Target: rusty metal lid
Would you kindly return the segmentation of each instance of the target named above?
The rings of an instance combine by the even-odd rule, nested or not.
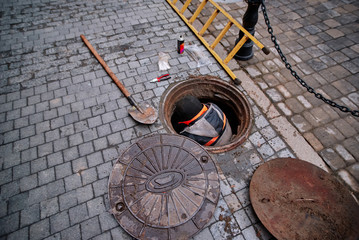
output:
[[[203,147],[196,142],[183,136],[168,134],[159,134],[146,137],[131,146],[123,153],[114,166],[109,181],[109,195],[111,210],[120,225],[132,236],[139,239],[187,239],[199,231],[212,217],[219,199],[220,189],[218,175],[215,164],[210,156]]]
[[[324,239],[328,240],[339,239],[359,239],[359,206],[349,192],[333,176],[316,166],[302,160],[289,158],[278,158],[265,163],[256,170],[252,178],[250,185],[250,200],[257,215],[265,227],[278,239],[291,239],[296,240],[303,239]]]

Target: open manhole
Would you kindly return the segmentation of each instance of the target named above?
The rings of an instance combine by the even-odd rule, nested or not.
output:
[[[202,103],[212,102],[219,106],[226,115],[231,126],[233,135],[231,140],[228,144],[221,146],[204,146],[205,149],[213,153],[218,153],[232,150],[244,142],[249,136],[252,125],[252,110],[246,98],[240,90],[217,77],[211,76],[195,76],[188,79],[188,80],[171,84],[162,95],[160,102],[159,116],[167,132],[175,134],[179,134],[175,130],[172,123],[172,116],[177,102],[184,97],[190,95],[197,97]]]
[[[359,207],[357,203],[348,191],[333,176],[316,166],[307,162],[301,160],[288,158],[279,158],[270,161],[262,165],[255,171],[250,184],[250,199],[256,214],[265,227],[278,239],[290,239],[297,240],[318,239],[335,240],[350,239],[355,240],[359,239]]]
[[[220,187],[216,166],[207,151],[198,143],[188,138],[172,134],[159,134],[146,137],[131,146],[123,153],[114,166],[109,182],[109,195],[111,210],[120,225],[132,236],[139,239],[188,239],[204,227],[212,217],[219,199]]]

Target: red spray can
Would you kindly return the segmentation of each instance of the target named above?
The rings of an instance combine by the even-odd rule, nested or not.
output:
[[[184,39],[182,35],[181,35],[177,41],[177,51],[180,55],[181,54],[184,52]]]

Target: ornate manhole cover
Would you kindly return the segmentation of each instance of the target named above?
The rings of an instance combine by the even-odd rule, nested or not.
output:
[[[146,137],[129,147],[117,161],[110,176],[109,187],[109,195],[112,212],[119,223],[131,236],[141,239],[187,239],[199,231],[212,217],[219,198],[220,191],[218,175],[216,167],[210,156],[201,145],[190,139],[182,136],[169,134],[160,134]]]
[[[324,239],[329,240],[340,239],[351,239],[355,240],[359,239],[359,206],[351,195],[333,176],[316,166],[302,160],[287,158],[270,160],[258,168],[253,175],[250,185],[250,200],[257,215],[265,227],[278,239],[291,239],[296,240],[303,239]]]

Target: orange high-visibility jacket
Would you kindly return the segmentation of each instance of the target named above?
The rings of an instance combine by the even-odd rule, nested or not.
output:
[[[227,119],[225,115],[221,109],[215,104],[211,103],[203,105],[202,110],[193,118],[189,121],[181,122],[187,125],[184,130],[179,133],[190,138],[196,141],[202,145],[209,146],[219,146],[227,144],[230,140],[232,136],[232,131]]]

